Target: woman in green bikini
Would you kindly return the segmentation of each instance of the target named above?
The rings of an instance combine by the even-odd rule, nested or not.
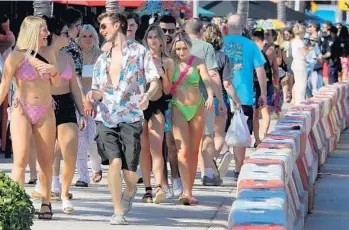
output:
[[[204,112],[204,105],[209,110],[213,110],[213,93],[207,69],[202,59],[190,55],[191,41],[188,35],[184,32],[181,32],[176,35],[172,49],[174,57],[175,67],[173,78],[172,80],[173,84],[171,91],[173,98],[171,102],[172,110],[172,129],[178,151],[178,164],[183,186],[183,193],[179,198],[179,203],[186,205],[194,205],[199,203],[192,195],[192,190],[196,174],[197,168],[199,147],[202,136],[205,121]],[[207,89],[208,98],[205,102],[199,88],[199,83],[201,77]]]

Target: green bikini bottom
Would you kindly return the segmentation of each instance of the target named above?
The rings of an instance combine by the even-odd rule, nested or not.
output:
[[[186,120],[189,121],[194,118],[195,115],[201,105],[204,104],[204,99],[202,96],[201,99],[194,105],[188,106],[183,104],[177,100],[173,99],[170,103],[170,106],[175,105],[181,112]]]

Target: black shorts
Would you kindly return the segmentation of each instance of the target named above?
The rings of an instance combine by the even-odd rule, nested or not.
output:
[[[128,123],[119,123],[116,128],[109,128],[105,126],[102,122],[96,122],[96,135],[95,140],[97,144],[98,152],[102,159],[102,161],[117,159],[121,159],[122,163],[122,169],[125,170],[136,172],[139,163],[139,159],[141,148],[140,138],[142,131],[143,126],[142,122]]]
[[[55,115],[56,119],[56,126],[58,126],[65,123],[73,123],[77,124],[76,110],[75,103],[74,101],[71,93],[66,93],[68,94],[56,95],[52,95],[53,98],[56,103]]]
[[[163,95],[156,101],[149,101],[149,104],[147,109],[143,111],[145,121],[146,119],[148,122],[153,115],[154,114],[158,114],[156,113],[161,112],[164,116],[165,114],[165,112],[168,108],[168,104],[167,97],[164,95]]]
[[[253,115],[254,111],[252,106],[241,105],[242,109],[245,115],[246,116],[248,117],[247,122],[248,128],[251,135],[252,135],[253,129]],[[230,108],[228,108],[229,113],[228,116],[226,127],[226,133],[230,125],[231,121],[231,120],[233,117],[233,113],[230,112]]]

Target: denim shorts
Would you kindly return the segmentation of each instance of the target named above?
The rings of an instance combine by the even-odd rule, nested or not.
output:
[[[164,131],[165,133],[170,132],[172,128],[171,119],[171,109],[167,109],[165,112],[165,126]]]
[[[269,106],[273,106],[273,102],[274,88],[273,84],[267,84],[267,105]],[[255,90],[254,95],[255,93],[254,100],[254,108],[258,109],[260,106],[258,102],[258,100],[261,95],[261,91],[258,83],[255,83]]]

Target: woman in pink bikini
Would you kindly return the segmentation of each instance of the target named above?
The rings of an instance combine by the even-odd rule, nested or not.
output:
[[[41,169],[40,174],[40,178],[42,189],[42,203],[39,215],[39,219],[52,219],[52,211],[50,200],[52,173],[52,165],[56,135],[56,121],[54,111],[54,103],[51,92],[51,86],[56,87],[60,85],[60,76],[56,69],[56,59],[52,49],[44,48],[47,42],[47,38],[50,34],[47,28],[46,22],[41,17],[29,16],[23,20],[20,30],[16,46],[13,52],[10,53],[4,64],[4,70],[0,87],[0,102],[2,103],[9,91],[10,86],[14,76],[17,84],[15,95],[15,100],[12,107],[11,116],[11,130],[12,144],[14,159],[12,174],[12,179],[22,185],[24,184],[24,172],[28,162],[32,136],[34,137],[36,148],[38,161]]]
[[[78,85],[77,79],[74,68],[75,68],[73,60],[70,55],[61,53],[61,49],[69,45],[69,30],[67,26],[58,21],[53,18],[44,17],[47,22],[48,28],[51,34],[48,38],[48,46],[54,51],[57,62],[57,67],[60,73],[61,83],[59,87],[52,88],[52,94],[56,104],[56,108],[55,113],[56,117],[57,137],[57,147],[60,147],[64,163],[64,166],[62,174],[62,193],[61,191],[62,209],[65,214],[71,214],[74,210],[69,198],[69,190],[75,171],[78,148],[78,129],[76,113],[76,108],[80,116],[79,121],[81,130],[84,130],[86,126],[86,121],[84,114],[81,90]]]

